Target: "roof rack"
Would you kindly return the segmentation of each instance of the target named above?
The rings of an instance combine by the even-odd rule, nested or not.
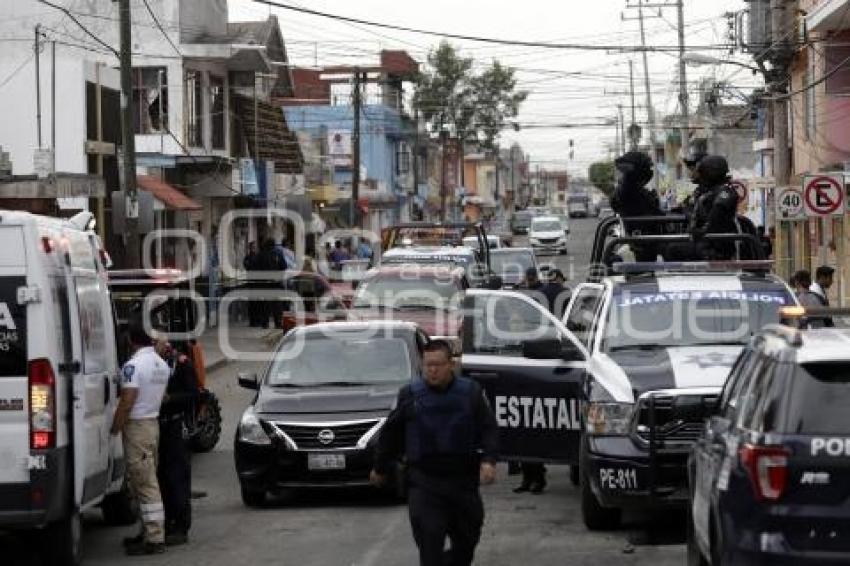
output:
[[[604,246],[601,257],[593,256],[588,277],[589,281],[598,281],[607,275],[613,274],[613,267],[615,263],[610,261],[616,248],[624,244],[663,244],[693,242],[692,236],[688,234],[672,234],[668,235],[654,235],[619,237],[613,238],[607,241]],[[709,242],[738,242],[748,244],[756,261],[765,261],[764,251],[756,237],[750,234],[732,233],[728,234],[706,234],[702,239]],[[655,262],[644,262],[648,272],[657,271],[648,267],[655,265]],[[755,273],[763,274],[766,270],[762,269],[751,269]],[[688,263],[697,264],[701,262],[680,262],[683,264]]]
[[[645,216],[635,217],[621,217],[617,215],[612,215],[602,219],[597,226],[591,253],[591,263],[602,263],[604,246],[610,230],[615,226],[621,225],[625,226],[627,225],[630,231],[634,232],[642,226],[656,226],[660,223],[671,225],[680,224],[684,230],[688,220],[686,216],[680,215]]]
[[[799,330],[783,324],[768,324],[763,327],[761,331],[762,334],[776,337],[785,341],[789,346],[796,347],[802,346],[802,337]]]
[[[696,261],[674,262],[626,262],[616,263],[611,266],[612,272],[620,274],[649,273],[667,272],[672,273],[692,273],[741,271],[746,272],[766,272],[772,269],[774,262],[770,260],[732,260],[728,261]]]

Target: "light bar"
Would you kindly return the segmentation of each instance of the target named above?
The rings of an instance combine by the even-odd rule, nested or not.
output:
[[[669,271],[674,272],[717,272],[740,271],[770,271],[773,265],[773,260],[743,260],[741,261],[706,261],[684,262],[620,262],[612,264],[612,268],[615,273],[627,274],[632,273],[657,272]]]
[[[835,316],[850,316],[850,307],[814,307],[792,306],[779,308],[779,313],[782,318],[790,319],[808,317],[815,318],[819,318]]]

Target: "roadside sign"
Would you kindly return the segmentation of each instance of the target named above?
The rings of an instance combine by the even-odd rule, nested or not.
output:
[[[777,189],[776,202],[778,219],[785,220],[798,220],[805,219],[806,215],[804,208],[804,198],[802,190],[794,187],[782,187]]]
[[[806,215],[811,217],[840,216],[844,214],[845,189],[843,175],[820,175],[818,176],[809,176],[804,178],[803,202]]]

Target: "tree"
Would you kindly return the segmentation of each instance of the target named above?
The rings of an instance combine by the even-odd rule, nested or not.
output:
[[[432,133],[438,135],[446,130],[465,142],[478,143],[488,149],[492,149],[509,119],[518,115],[520,105],[527,97],[527,92],[516,90],[515,70],[502,65],[497,61],[480,74],[473,73],[473,59],[460,56],[457,49],[449,43],[444,41],[428,54],[428,70],[419,75],[413,99],[414,106],[429,125]]]
[[[588,171],[588,178],[592,185],[604,193],[608,198],[612,195],[615,184],[615,167],[613,161],[601,161],[590,164]]]

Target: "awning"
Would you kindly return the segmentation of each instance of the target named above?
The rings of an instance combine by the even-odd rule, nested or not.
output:
[[[169,209],[185,211],[202,210],[203,207],[198,203],[167,183],[153,176],[139,175],[137,178],[138,188],[152,194],[154,198],[160,201]]]

